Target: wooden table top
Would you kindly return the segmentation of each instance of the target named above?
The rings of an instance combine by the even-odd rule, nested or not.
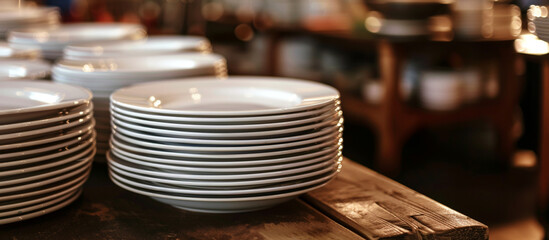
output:
[[[108,179],[106,164],[96,164],[80,198],[65,208],[38,218],[0,226],[0,239],[365,239],[488,239],[488,230],[486,226],[352,161],[344,159],[342,173],[328,185],[296,199],[269,209],[247,213],[229,214],[216,214],[196,213],[180,210],[119,188]]]

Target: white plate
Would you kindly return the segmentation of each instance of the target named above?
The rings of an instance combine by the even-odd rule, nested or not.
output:
[[[206,38],[198,36],[151,36],[145,39],[136,41],[121,40],[87,43],[71,44],[64,49],[64,59],[85,59],[110,58],[122,56],[141,56],[188,52],[200,52],[207,53],[211,52],[211,46],[210,41]]]
[[[220,197],[234,197],[234,195],[257,194],[267,194],[279,191],[290,191],[297,188],[307,187],[321,183],[326,182],[332,178],[338,173],[335,169],[328,175],[317,176],[317,178],[309,179],[307,181],[299,182],[293,182],[279,186],[267,186],[248,189],[215,190],[194,189],[182,187],[170,187],[165,185],[152,182],[149,182],[128,178],[128,176],[120,175],[113,171],[109,172],[110,176],[121,182],[125,183],[125,184],[144,189],[154,191],[164,192],[170,194],[185,194],[194,195],[197,197],[201,197],[201,195],[220,195]]]
[[[5,60],[0,58],[0,81],[12,80],[21,79],[43,79],[49,76],[50,74],[51,65],[47,61],[37,59],[33,60],[17,59],[9,59]]]
[[[125,57],[90,61],[82,60],[61,60],[51,69],[55,76],[60,76],[75,82],[92,81],[88,84],[98,83],[115,84],[122,82],[126,84],[134,83],[138,80],[169,78],[175,78],[199,74],[203,74],[206,69],[212,74],[217,72],[215,68],[221,68],[222,72],[226,73],[226,62],[225,58],[217,54],[187,53],[180,54],[136,57]]]
[[[57,210],[62,208],[68,205],[74,201],[80,196],[81,192],[82,191],[78,191],[78,192],[68,199],[62,202],[45,209],[41,209],[37,211],[30,213],[7,218],[4,218],[0,219],[0,224],[5,224],[9,223],[22,221],[28,219],[38,217]]]
[[[4,153],[0,154],[0,159],[3,159],[4,161],[21,160],[29,157],[34,155],[43,154],[50,151],[60,151],[69,146],[79,143],[87,141],[94,141],[96,135],[93,131],[90,133],[86,133],[82,136],[78,136],[61,142],[57,142],[46,145],[33,148],[26,148],[19,151]]]
[[[197,78],[154,82],[138,84],[118,90],[111,95],[111,101],[115,105],[146,112],[164,114],[200,116],[227,116],[262,115],[288,113],[317,108],[332,103],[340,97],[337,90],[327,85],[315,82],[294,79],[266,77],[230,77],[224,81],[211,77]]]
[[[5,211],[0,212],[0,219],[10,217],[16,215],[27,214],[41,209],[46,208],[64,201],[70,197],[81,191],[79,188],[77,191],[70,192],[69,194],[66,194],[52,200],[48,200],[45,202],[41,202],[41,203],[30,206],[23,207],[16,209]]]
[[[288,192],[277,194],[261,196],[243,197],[228,198],[224,197],[220,198],[193,197],[174,195],[144,190],[129,186],[116,180],[111,177],[111,180],[120,187],[132,192],[151,197],[156,200],[173,206],[179,208],[193,211],[213,213],[230,213],[252,211],[267,208],[293,199],[300,195],[321,187],[328,183],[328,182],[306,188]]]
[[[62,50],[65,46],[71,43],[86,42],[101,40],[134,39],[136,40],[141,39],[146,36],[146,32],[143,26],[137,24],[117,23],[73,23],[71,24],[65,24],[50,28],[20,29],[11,31],[8,37],[8,41],[11,43],[22,44],[35,44],[38,46],[44,47],[44,49],[58,49]]]
[[[295,120],[268,123],[248,124],[235,124],[227,125],[213,124],[207,125],[198,123],[194,124],[177,123],[169,122],[153,121],[141,119],[111,111],[111,114],[122,121],[151,127],[166,128],[176,130],[192,130],[190,131],[199,130],[227,130],[238,131],[261,130],[263,131],[271,129],[292,127],[319,122],[324,120],[342,116],[342,111],[334,112],[330,111],[318,116],[312,116],[308,118]]]
[[[165,115],[154,113],[153,114],[132,109],[128,109],[112,104],[110,106],[111,111],[118,113],[132,116],[138,118],[155,121],[162,121],[184,123],[198,123],[221,124],[244,124],[265,123],[287,121],[307,118],[312,116],[316,116],[328,112],[339,112],[340,110],[339,101],[335,101],[333,105],[328,105],[320,108],[285,114],[261,116],[231,117],[190,117],[171,115]]]
[[[56,131],[67,129],[87,123],[93,119],[93,114],[92,113],[75,119],[67,120],[64,124],[48,127],[41,129],[34,130],[14,133],[4,134],[0,134],[0,141],[8,140],[13,143],[25,137],[42,135],[43,134],[52,133]]]
[[[76,107],[76,108],[61,112],[59,115],[52,117],[30,121],[19,122],[10,124],[4,124],[0,125],[0,132],[4,130],[22,128],[40,125],[43,125],[56,122],[64,121],[70,119],[77,118],[77,117],[86,115],[93,111],[93,104],[91,103],[88,105],[83,105]]]
[[[152,142],[138,139],[118,133],[114,129],[113,136],[118,139],[133,145],[140,146],[151,149],[160,150],[196,153],[216,154],[217,153],[227,153],[233,154],[246,153],[260,151],[264,152],[277,151],[281,149],[287,149],[307,145],[327,142],[331,140],[342,138],[341,133],[337,132],[333,132],[325,135],[310,139],[287,143],[251,146],[200,146],[185,144],[168,144]]]
[[[301,153],[277,158],[259,159],[244,160],[240,161],[239,160],[199,161],[194,161],[194,160],[185,158],[181,159],[146,154],[139,152],[132,152],[116,147],[111,142],[110,148],[117,156],[121,154],[128,157],[139,160],[162,164],[169,164],[177,166],[207,167],[246,167],[288,163],[300,161],[305,161],[309,159],[333,154],[333,153],[341,151],[341,145],[332,146],[320,150],[307,153]]]
[[[278,170],[262,172],[253,172],[232,174],[226,173],[216,173],[208,174],[199,172],[195,173],[191,172],[178,171],[150,168],[142,166],[116,158],[112,154],[108,160],[109,164],[118,168],[131,172],[148,176],[173,179],[190,180],[213,180],[222,181],[251,180],[282,177],[301,174],[322,169],[333,169],[338,164],[331,159],[310,165],[292,169]]]
[[[139,139],[174,144],[186,144],[209,145],[237,146],[248,145],[261,145],[286,143],[315,138],[333,132],[343,132],[343,128],[338,126],[333,126],[312,131],[294,136],[284,137],[277,137],[262,139],[254,139],[246,140],[248,139],[230,140],[209,140],[188,138],[180,137],[158,136],[139,132],[124,128],[123,127],[113,126],[113,131],[116,131],[124,135]]]
[[[165,135],[175,137],[195,138],[206,139],[240,139],[244,138],[248,139],[267,138],[279,137],[306,131],[320,129],[331,126],[342,126],[343,122],[343,118],[338,117],[325,120],[323,122],[290,128],[283,129],[262,131],[246,132],[214,132],[216,131],[207,132],[187,131],[162,129],[137,125],[118,120],[114,115],[112,121],[112,126],[116,126],[152,134],[153,135]]]
[[[206,153],[190,153],[182,151],[179,152],[144,148],[140,146],[135,146],[131,144],[124,142],[114,136],[111,140],[114,147],[119,147],[126,150],[137,152],[143,154],[148,154],[167,157],[189,158],[206,161],[213,160],[247,159],[262,158],[273,157],[306,152],[320,150],[324,148],[341,144],[343,138],[336,138],[332,140],[329,140],[312,145],[307,145],[294,148],[282,149],[277,149],[276,151],[264,152],[252,152],[231,154],[223,153],[224,154]]]
[[[0,145],[0,150],[11,150],[20,149],[33,146],[57,142],[79,136],[83,136],[92,132],[94,128],[95,124],[93,118],[89,123],[84,125],[75,127],[75,128],[64,130],[63,133],[56,132],[48,135],[41,136],[37,138],[32,138],[28,141],[11,144],[6,144]]]
[[[92,95],[90,91],[81,87],[64,84],[41,81],[21,80],[14,80],[10,81],[0,81],[0,117],[9,114],[20,114],[40,111],[53,110],[59,110],[89,103],[91,101]]]
[[[177,179],[177,180],[166,178],[160,178],[142,175],[129,172],[116,167],[112,165],[109,165],[109,169],[124,175],[139,179],[161,183],[170,184],[177,186],[181,186],[205,189],[236,189],[249,188],[269,185],[270,186],[298,180],[302,179],[311,178],[324,174],[326,174],[333,171],[333,169],[327,168],[317,170],[305,173],[275,178],[259,179],[249,180],[231,181],[227,180],[219,181],[191,180],[185,180]]]

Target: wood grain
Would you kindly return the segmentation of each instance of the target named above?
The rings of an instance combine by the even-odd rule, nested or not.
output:
[[[343,165],[343,169],[336,179],[326,186],[310,193],[305,196],[305,200],[325,213],[362,236],[369,239],[488,239],[488,230],[487,226],[447,207],[392,180],[345,158]]]

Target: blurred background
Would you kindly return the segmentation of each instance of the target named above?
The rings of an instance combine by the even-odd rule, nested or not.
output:
[[[549,30],[547,1],[437,0],[133,0],[59,0],[19,1],[3,0],[0,4],[14,4],[58,6],[63,22],[121,22],[142,23],[150,35],[176,34],[206,36],[212,43],[213,51],[226,57],[230,75],[270,75],[300,78],[328,83],[340,90],[345,120],[344,155],[386,175],[460,212],[489,225],[492,239],[541,239],[544,233],[546,193],[542,171],[543,154],[542,127],[549,125],[542,117],[543,84],[543,68],[548,48]]]

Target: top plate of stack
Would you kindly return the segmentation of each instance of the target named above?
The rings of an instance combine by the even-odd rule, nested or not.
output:
[[[145,39],[134,41],[122,40],[104,41],[100,42],[71,44],[64,49],[64,59],[79,60],[85,59],[88,60],[94,59],[117,58],[121,56],[146,56],[168,54],[173,54],[187,52],[193,52],[210,53],[212,49],[210,42],[207,38],[196,36],[151,36]]]

